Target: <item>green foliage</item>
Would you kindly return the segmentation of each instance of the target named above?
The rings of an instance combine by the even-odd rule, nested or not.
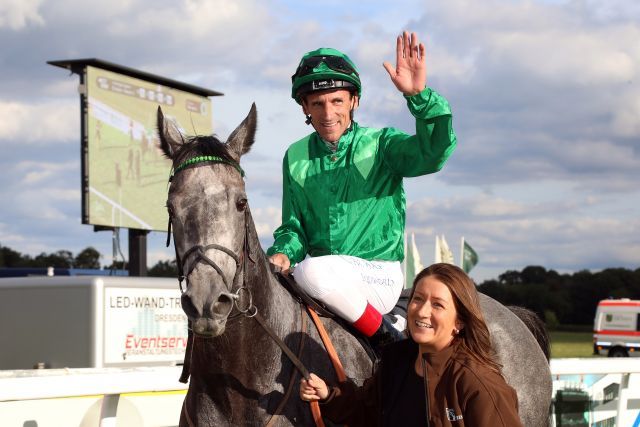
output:
[[[0,267],[11,267],[15,268],[19,267],[26,268],[24,267],[43,268],[49,267],[68,268],[73,268],[75,260],[72,253],[66,250],[62,250],[52,253],[41,253],[34,258],[28,255],[24,255],[7,247],[0,246]]]
[[[21,268],[48,268],[46,267],[66,268],[99,269],[100,265],[99,260],[101,256],[99,252],[93,247],[88,247],[84,249],[74,257],[73,253],[67,250],[61,250],[51,253],[41,253],[33,258],[29,255],[26,255],[6,247],[0,245],[0,267]]]
[[[87,247],[79,253],[75,258],[75,268],[92,269],[100,269],[100,259],[101,255],[95,248],[91,247]]]
[[[527,266],[521,271],[509,270],[500,275],[497,279],[488,280],[478,285],[478,290],[504,304],[525,307],[532,310],[545,319],[549,329],[562,330],[565,325],[591,325],[598,301],[609,297],[618,298],[640,299],[640,269],[609,268],[596,273],[584,270],[571,274],[560,274],[553,270],[548,270],[541,266]],[[74,257],[70,251],[62,250],[49,254],[42,253],[33,258],[0,245],[0,267],[46,267],[77,268],[100,268],[100,253],[92,247],[87,247]],[[177,270],[175,260],[158,262],[148,270],[148,275],[158,277],[177,277]],[[111,266],[105,267],[120,270],[128,268],[127,264],[116,260]]]
[[[19,268],[45,268],[49,267],[62,268],[95,269],[100,269],[100,259],[102,256],[94,247],[88,247],[79,252],[75,257],[72,252],[65,250],[61,250],[51,253],[41,253],[34,257],[16,251],[10,248],[0,245],[0,267]],[[149,276],[162,277],[177,277],[177,268],[174,260],[171,261],[161,261],[149,269]],[[128,263],[121,261],[116,261],[104,268],[108,269],[121,270],[128,268]]]
[[[128,263],[123,261],[115,260],[110,265],[106,266],[105,265],[105,269],[110,270],[127,270],[128,268]]]
[[[160,261],[148,270],[148,275],[155,277],[177,277],[177,269],[175,259],[170,261]]]
[[[0,267],[22,267],[22,254],[7,247],[0,246]]]
[[[632,270],[620,268],[611,268],[595,273],[585,270],[574,273],[561,275],[554,271],[538,266],[527,266],[521,272],[510,270],[500,275],[498,279],[485,281],[478,286],[478,290],[506,305],[515,305],[528,308],[540,315],[544,314],[549,327],[568,324],[587,325],[592,324],[598,302],[603,299],[612,298],[623,298],[640,299],[640,269]],[[546,315],[552,316],[552,322]]]
[[[43,252],[35,257],[31,263],[30,267],[39,267],[44,268],[48,267],[67,268],[73,268],[74,261],[73,254],[69,251],[61,250],[54,253],[47,254]]]
[[[559,322],[557,317],[555,313],[553,311],[549,310],[545,310],[544,313],[544,319],[548,330],[557,330],[559,326]]]

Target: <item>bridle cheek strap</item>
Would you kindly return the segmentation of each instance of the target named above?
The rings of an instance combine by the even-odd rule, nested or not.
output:
[[[203,261],[215,269],[217,273],[221,276],[226,287],[229,292],[239,288],[238,286],[240,275],[246,269],[244,263],[248,260],[255,264],[256,261],[252,255],[251,250],[249,236],[249,208],[244,210],[245,230],[243,242],[243,247],[239,257],[231,250],[223,246],[215,244],[193,246],[180,257],[177,246],[174,240],[174,248],[176,256],[176,265],[178,272],[179,287],[181,292],[184,293],[182,282],[186,279],[188,288],[188,277],[198,263]],[[229,255],[234,261],[236,265],[236,269],[232,284],[230,286],[227,279],[222,270],[213,260],[206,256],[206,252],[210,249],[216,249]],[[167,230],[167,237],[166,246],[170,246],[170,240],[172,232],[172,216],[170,211]],[[185,263],[193,252],[197,252],[194,260],[185,271]]]

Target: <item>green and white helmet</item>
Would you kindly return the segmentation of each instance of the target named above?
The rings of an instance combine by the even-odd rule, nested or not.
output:
[[[301,103],[301,97],[305,94],[317,91],[332,89],[346,89],[356,93],[361,97],[361,83],[357,69],[355,65],[348,56],[337,50],[332,48],[319,48],[319,49],[306,53],[302,58],[298,67],[295,73],[292,77],[292,97],[296,102]]]

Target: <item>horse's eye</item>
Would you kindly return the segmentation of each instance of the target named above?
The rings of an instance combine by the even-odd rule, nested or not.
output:
[[[248,203],[247,199],[243,198],[241,198],[236,202],[236,206],[239,212],[240,211],[244,211],[246,208]]]

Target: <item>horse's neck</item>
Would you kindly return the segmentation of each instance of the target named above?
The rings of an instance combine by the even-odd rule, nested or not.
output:
[[[273,311],[280,312],[283,310],[289,311],[298,305],[286,290],[282,286],[271,272],[267,256],[261,248],[260,243],[250,211],[247,217],[247,235],[248,251],[250,259],[246,265],[245,278],[244,277],[245,284],[250,290],[254,298],[254,303],[258,309],[263,311],[263,317],[268,318]]]
[[[253,296],[253,303],[266,320],[273,318],[277,320],[268,323],[274,328],[278,328],[282,333],[292,332],[289,327],[291,323],[285,324],[283,314],[292,312],[299,309],[299,305],[271,272],[268,260],[264,252],[259,251],[255,264],[247,273],[247,284]]]

